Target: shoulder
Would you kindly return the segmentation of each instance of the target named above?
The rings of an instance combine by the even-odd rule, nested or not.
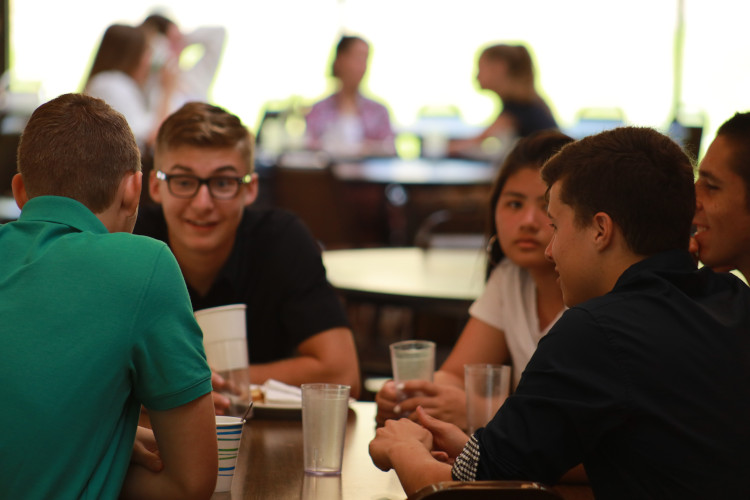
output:
[[[264,247],[272,247],[290,243],[290,241],[307,240],[313,239],[309,231],[299,217],[285,210],[274,208],[255,209],[249,207],[245,209],[242,221],[238,230],[238,238],[256,245],[260,244]]]
[[[171,252],[165,242],[146,236],[127,233],[112,233],[104,235],[97,245],[98,249],[103,252],[110,252],[125,265],[136,265],[161,258],[165,255],[171,256]]]
[[[315,103],[311,108],[310,113],[318,112],[321,111],[328,110],[335,107],[336,94],[332,94],[327,97]]]
[[[375,112],[388,113],[387,109],[385,105],[373,99],[365,97],[360,94],[360,106],[368,111]]]

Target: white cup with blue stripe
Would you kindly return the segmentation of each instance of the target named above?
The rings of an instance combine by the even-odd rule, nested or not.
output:
[[[216,427],[218,447],[218,454],[219,462],[218,475],[215,492],[225,492],[230,491],[240,446],[242,431],[245,420],[239,417],[225,416],[220,416],[216,415]]]

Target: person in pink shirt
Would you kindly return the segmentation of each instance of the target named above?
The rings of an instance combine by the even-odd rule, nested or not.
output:
[[[325,150],[335,156],[388,156],[395,155],[394,136],[388,111],[384,105],[363,96],[360,91],[360,85],[366,72],[369,54],[369,45],[364,39],[354,36],[342,36],[336,47],[336,52],[331,71],[332,76],[338,80],[338,91],[330,96],[316,103],[306,117],[306,132],[308,148]]]

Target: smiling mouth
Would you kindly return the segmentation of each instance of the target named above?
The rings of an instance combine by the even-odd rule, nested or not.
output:
[[[216,222],[204,221],[198,221],[194,220],[186,219],[186,222],[192,225],[200,227],[211,227],[216,225],[217,223]]]
[[[692,235],[695,236],[707,230],[708,228],[707,226],[699,225],[694,225]]]

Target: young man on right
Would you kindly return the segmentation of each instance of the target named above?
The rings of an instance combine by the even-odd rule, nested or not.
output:
[[[708,149],[701,163],[696,184],[696,213],[693,223],[696,228],[695,241],[700,261],[710,267],[720,270],[729,270],[736,269],[743,274],[746,280],[750,278],[750,112],[737,113],[720,127],[714,140]]]
[[[750,295],[750,290],[736,276],[697,268],[688,250],[695,200],[691,162],[673,141],[651,129],[626,127],[598,134],[567,145],[543,166],[542,176],[549,187],[549,214],[555,232],[545,254],[555,263],[567,310],[539,344],[516,390],[487,425],[469,438],[456,427],[433,419],[420,409],[418,415],[421,426],[407,419],[388,421],[369,446],[374,463],[382,469],[394,468],[409,495],[429,483],[446,480],[517,479],[554,483],[573,466],[583,463],[596,499],[671,499],[746,498],[750,492],[745,476],[750,467]],[[452,466],[432,457],[452,458]]]

